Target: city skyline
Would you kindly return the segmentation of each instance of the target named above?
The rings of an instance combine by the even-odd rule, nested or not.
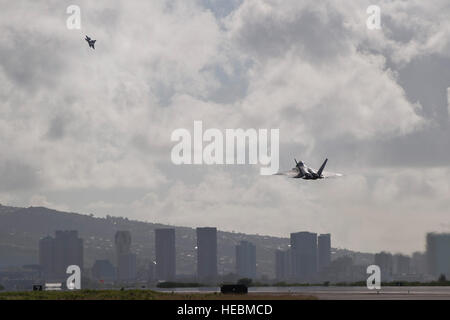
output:
[[[282,250],[274,248],[271,253],[275,269],[271,275],[256,272],[259,261],[255,245],[249,240],[232,241],[235,251],[233,272],[222,272],[218,266],[223,257],[223,252],[218,249],[217,240],[218,230],[214,227],[200,227],[196,229],[196,263],[192,260],[192,266],[197,265],[196,270],[189,274],[179,273],[175,265],[175,249],[176,229],[164,227],[146,231],[154,236],[154,263],[143,265],[142,254],[134,254],[132,248],[133,233],[128,230],[117,230],[111,237],[114,243],[116,264],[100,256],[95,257],[95,261],[88,264],[84,263],[85,242],[77,230],[54,230],[54,237],[44,236],[38,240],[38,264],[29,264],[14,268],[0,269],[0,279],[8,289],[15,288],[29,289],[30,284],[42,281],[53,283],[64,280],[67,276],[66,269],[73,264],[79,266],[84,279],[95,280],[86,286],[90,288],[101,288],[105,286],[158,286],[158,283],[170,282],[175,283],[199,283],[206,284],[229,283],[244,278],[274,285],[304,283],[314,284],[329,283],[352,283],[364,281],[367,276],[366,267],[374,264],[380,268],[382,282],[419,282],[444,281],[450,277],[450,233],[426,233],[427,250],[409,255],[389,252],[385,250],[372,255],[372,259],[357,262],[353,252],[339,253],[332,248],[332,234],[319,234],[307,231],[290,233],[290,245]],[[157,270],[158,262],[165,267],[164,274]]]
[[[292,281],[307,283],[328,279],[333,266],[331,258],[331,234],[319,234],[306,231],[291,233],[291,246],[286,250],[274,249],[275,275],[274,279],[280,281]],[[423,253],[426,263],[426,269],[419,270],[420,266],[414,262],[414,255],[410,256],[382,251],[374,255],[374,264],[380,267],[383,281],[404,280],[411,280],[413,275],[430,276],[438,277],[444,275],[450,278],[450,234],[427,233],[426,237],[428,245],[427,251]],[[48,236],[42,238],[39,242],[39,262],[43,279],[64,279],[66,267],[73,264],[78,265],[84,270],[82,248],[81,246],[81,256],[74,256],[75,251],[66,252],[69,256],[63,256],[64,251],[56,249],[53,241],[58,239],[60,248],[70,248],[82,244],[84,240],[77,238],[78,232],[74,230],[55,230],[55,239]],[[201,253],[197,255],[197,265],[196,276],[197,280],[217,281],[218,277],[226,275],[218,272],[217,229],[210,227],[197,228],[197,248]],[[149,274],[147,278],[166,281],[175,281],[178,276],[175,265],[175,260],[170,257],[175,251],[175,229],[165,228],[155,229],[155,248],[160,247],[155,252],[155,260],[167,259],[162,264],[165,268],[156,271],[154,275]],[[116,232],[115,236],[117,257],[117,273],[115,279],[120,282],[128,282],[132,283],[137,280],[136,265],[136,255],[133,255],[133,270],[126,264],[125,270],[120,271],[124,264],[123,259],[129,264],[128,260],[130,253],[131,235],[129,231],[122,230]],[[250,241],[243,240],[236,244],[235,276],[243,278],[257,279],[256,269],[257,259],[254,245]],[[104,279],[100,274],[112,275],[108,260],[96,260],[91,269],[92,277],[100,279]],[[345,255],[332,261],[336,262],[350,257]],[[165,247],[172,248],[167,252],[157,252]],[[360,269],[359,277],[364,278],[366,273]],[[326,263],[320,262],[325,257]],[[98,275],[93,274],[97,270]]]

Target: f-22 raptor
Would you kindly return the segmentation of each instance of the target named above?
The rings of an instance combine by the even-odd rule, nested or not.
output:
[[[284,175],[289,176],[292,178],[299,178],[307,180],[314,180],[333,177],[339,177],[343,175],[339,173],[324,172],[324,169],[327,163],[328,159],[326,159],[321,166],[317,171],[305,165],[303,161],[298,162],[294,157],[295,164],[296,162],[296,167],[289,171],[285,172],[280,172],[275,175]]]
[[[86,36],[85,40],[88,42],[89,46],[90,47],[94,49],[95,51],[95,46],[96,40],[92,40],[90,37]]]

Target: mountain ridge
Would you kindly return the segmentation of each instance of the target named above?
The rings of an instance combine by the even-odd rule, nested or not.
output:
[[[53,235],[55,230],[77,230],[84,243],[85,268],[90,268],[96,259],[108,259],[115,264],[114,235],[117,230],[130,230],[132,237],[132,251],[138,255],[138,267],[145,269],[154,259],[154,228],[169,227],[176,229],[177,274],[184,275],[191,275],[196,273],[196,255],[195,251],[196,241],[195,228],[132,220],[122,217],[107,216],[103,218],[85,214],[61,211],[43,207],[31,207],[25,208],[0,205],[0,267],[38,263],[38,240],[49,235]],[[218,267],[219,273],[226,274],[235,272],[235,245],[242,240],[247,240],[255,243],[257,258],[257,271],[259,276],[274,277],[275,273],[275,249],[288,249],[289,238],[239,233],[218,230]],[[345,253],[357,253],[344,249],[333,249],[333,255],[340,256]],[[364,256],[371,254],[359,253]]]

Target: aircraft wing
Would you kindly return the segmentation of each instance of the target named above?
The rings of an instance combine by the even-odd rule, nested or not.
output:
[[[322,175],[324,178],[328,178],[341,177],[343,176],[343,174],[330,172],[324,171],[323,170]]]
[[[276,173],[273,175],[280,175],[287,176],[293,178],[295,177],[300,173],[296,170],[288,170],[290,171],[285,171]]]
[[[287,176],[291,178],[300,178],[304,175],[299,175],[299,171],[294,169],[292,169],[288,171],[279,172],[273,175],[280,175]]]

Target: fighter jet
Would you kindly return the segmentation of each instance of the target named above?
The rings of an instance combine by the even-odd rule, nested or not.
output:
[[[343,175],[339,173],[335,173],[327,172],[323,171],[327,163],[328,159],[325,159],[319,170],[315,170],[305,165],[303,161],[298,162],[294,157],[295,164],[296,162],[296,167],[289,171],[285,172],[280,172],[274,175],[284,175],[289,176],[293,178],[301,178],[307,180],[314,180],[333,177],[339,177]]]
[[[86,36],[85,40],[88,42],[89,46],[90,47],[94,49],[95,51],[95,44],[96,40],[92,40],[90,37]]]

